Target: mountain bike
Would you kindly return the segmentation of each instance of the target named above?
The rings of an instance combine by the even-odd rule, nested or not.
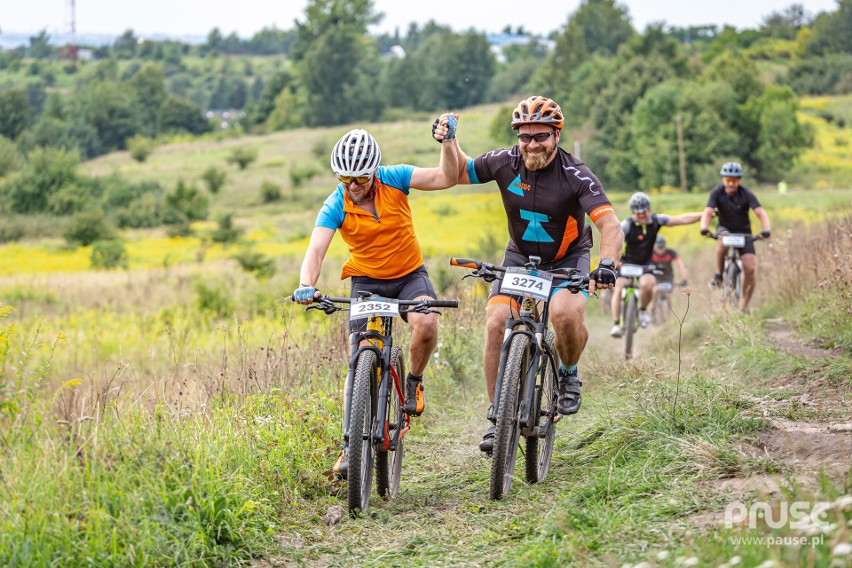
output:
[[[746,243],[756,241],[760,239],[759,235],[724,233],[712,233],[708,236],[714,239],[721,239],[722,245],[728,248],[723,267],[723,280],[721,288],[722,300],[723,305],[737,308],[742,297],[742,265],[740,249],[744,247]]]
[[[671,295],[675,286],[685,286],[686,280],[676,284],[670,281],[660,282],[656,282],[656,295],[653,306],[652,313],[652,320],[655,325],[661,325],[667,322],[669,314],[671,310]]]
[[[348,441],[347,501],[350,516],[367,510],[371,493],[373,466],[375,462],[376,488],[380,496],[393,498],[397,496],[400,483],[405,434],[410,430],[410,416],[404,412],[405,398],[404,381],[406,377],[402,348],[393,345],[392,331],[394,319],[402,313],[441,313],[431,308],[458,308],[458,300],[401,300],[384,298],[362,291],[358,298],[318,297],[306,310],[318,309],[330,315],[337,311],[349,310],[349,320],[367,319],[366,329],[354,332],[352,338],[352,351],[345,388],[347,405],[345,412],[344,439]]]
[[[510,314],[506,322],[495,388],[495,399],[486,416],[496,426],[491,468],[490,499],[498,499],[509,493],[520,446],[520,437],[525,437],[524,457],[526,480],[530,483],[538,483],[545,478],[549,470],[555,439],[555,425],[560,417],[556,409],[558,397],[557,373],[560,362],[554,346],[555,336],[548,328],[550,294],[557,286],[575,293],[588,289],[588,276],[580,273],[579,269],[558,269],[550,271],[536,268],[541,261],[540,257],[530,256],[529,261],[524,267],[503,267],[480,261],[457,258],[450,259],[451,265],[472,268],[473,272],[462,277],[479,277],[490,283],[497,278],[497,272],[504,273],[500,289],[501,293],[522,297],[518,317]]]
[[[623,263],[619,270],[619,276],[628,279],[628,283],[622,288],[621,295],[622,299],[620,311],[621,325],[623,326],[624,348],[625,359],[630,359],[632,355],[634,334],[640,326],[639,315],[640,298],[639,293],[639,278],[646,273],[655,274],[663,274],[652,265],[644,266]]]

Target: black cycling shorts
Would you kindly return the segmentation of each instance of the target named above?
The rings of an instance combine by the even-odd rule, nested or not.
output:
[[[756,250],[754,242],[750,240],[746,240],[745,245],[739,249],[741,254],[756,254]],[[717,234],[721,236],[724,233],[738,234],[742,234],[751,235],[750,231],[742,232],[728,230],[728,229],[722,226],[717,226]]]
[[[426,268],[422,266],[405,276],[393,279],[376,279],[364,276],[351,276],[350,298],[359,298],[358,292],[370,292],[384,298],[406,300],[412,300],[423,296],[427,296],[433,299],[437,297]],[[350,333],[364,328],[367,322],[366,318],[351,320],[349,325]],[[407,314],[403,313],[399,315],[407,322]]]

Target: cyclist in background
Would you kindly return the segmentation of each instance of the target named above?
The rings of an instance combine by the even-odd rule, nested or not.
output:
[[[684,213],[676,216],[652,213],[650,198],[642,192],[636,192],[631,197],[628,203],[633,214],[621,223],[625,245],[625,249],[622,259],[623,263],[647,266],[651,264],[654,244],[661,227],[683,225],[699,222],[702,212]],[[653,297],[656,280],[653,274],[645,273],[639,279],[639,309],[639,322],[642,327],[647,327],[651,319],[646,309]],[[611,300],[611,313],[615,322],[610,332],[611,336],[617,338],[622,336],[624,331],[620,321],[621,290],[630,282],[628,278],[618,277]]]
[[[341,279],[352,277],[350,297],[357,298],[362,291],[373,292],[383,297],[407,300],[436,298],[415,233],[408,198],[410,188],[428,191],[448,188],[456,184],[459,172],[455,134],[456,119],[443,114],[441,122],[433,128],[435,138],[444,142],[438,168],[421,168],[408,165],[381,166],[381,151],[375,139],[364,130],[356,129],[346,133],[335,145],[331,153],[331,167],[340,183],[325,201],[318,215],[300,271],[300,286],[293,293],[294,300],[303,304],[310,303],[321,294],[315,287],[320,275],[321,266],[335,232],[339,230],[349,248],[350,256],[342,270]],[[422,374],[437,343],[438,320],[436,314],[401,314],[411,327],[410,370],[406,380],[405,413],[418,416],[426,408]],[[346,442],[334,468],[335,472],[345,476],[348,469]],[[350,337],[357,330],[360,322],[350,322]],[[344,431],[348,430],[348,415],[344,419]]]
[[[616,265],[622,246],[622,236],[617,218],[600,182],[584,163],[558,146],[564,122],[562,110],[556,102],[544,97],[533,96],[520,102],[512,113],[511,127],[518,132],[518,144],[510,148],[495,149],[472,159],[459,150],[460,184],[478,184],[497,181],[508,220],[509,241],[501,264],[507,266],[523,266],[531,255],[542,257],[539,269],[577,268],[587,274],[590,268],[591,228],[584,222],[587,213],[601,232],[600,261],[597,268],[590,273],[589,294],[597,288],[610,288],[614,284]],[[575,414],[581,405],[581,385],[577,365],[588,338],[588,331],[584,322],[587,296],[556,289],[549,304],[555,335],[555,346],[561,362],[558,372],[558,413]],[[519,316],[518,298],[500,294],[500,275],[492,285],[486,310],[487,322],[483,366],[489,400],[493,401],[505,324],[509,315]],[[486,431],[479,447],[483,452],[491,452],[496,430],[492,423]]]
[[[714,214],[718,216],[717,233],[751,234],[751,225],[748,211],[752,208],[761,225],[760,239],[768,239],[771,234],[770,219],[754,193],[740,183],[743,171],[741,164],[734,162],[728,162],[723,165],[720,172],[722,182],[711,189],[707,204],[701,219],[701,234],[708,237],[712,234],[709,229],[710,221]],[[743,312],[747,310],[756,285],[756,259],[754,242],[747,241],[741,251],[741,258],[743,270]],[[722,283],[722,272],[727,249],[719,239],[716,258],[716,271],[710,283],[711,287],[719,287]]]
[[[655,269],[663,273],[656,276],[656,282],[674,283],[674,267],[677,267],[678,274],[681,278],[677,285],[686,286],[688,281],[688,276],[686,268],[679,254],[674,249],[666,248],[666,239],[662,235],[658,235],[655,242],[651,262],[655,265]]]

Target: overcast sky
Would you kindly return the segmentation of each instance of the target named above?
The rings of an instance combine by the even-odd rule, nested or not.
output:
[[[78,33],[119,34],[131,28],[137,35],[156,34],[205,36],[215,26],[227,35],[233,31],[243,37],[249,37],[264,27],[292,28],[294,20],[304,21],[304,10],[309,0],[76,0],[76,25]],[[371,32],[393,31],[397,27],[403,34],[411,22],[425,23],[431,19],[459,31],[471,28],[486,32],[499,32],[508,24],[514,29],[520,25],[530,32],[544,35],[565,25],[569,16],[579,6],[580,0],[550,0],[538,4],[503,0],[374,0],[375,9],[385,14],[384,21]],[[648,23],[659,22],[679,26],[710,24],[733,25],[739,29],[757,27],[767,14],[783,10],[795,2],[764,0],[723,0],[691,2],[687,0],[618,0],[627,6],[635,28],[642,32]],[[0,0],[0,32],[35,32],[43,29],[55,33],[69,30],[70,0]],[[802,0],[796,3],[803,5],[810,14],[837,10],[837,0]]]

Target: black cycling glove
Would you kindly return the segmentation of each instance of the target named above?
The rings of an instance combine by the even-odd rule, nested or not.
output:
[[[614,285],[616,281],[616,272],[610,268],[598,266],[595,270],[590,273],[589,279],[595,281],[597,285]]]
[[[771,230],[767,229],[768,230],[762,230],[760,234],[761,238],[766,239],[770,238],[771,234]]]
[[[711,232],[709,229],[706,228],[701,230],[700,232],[702,236],[710,236]]]

